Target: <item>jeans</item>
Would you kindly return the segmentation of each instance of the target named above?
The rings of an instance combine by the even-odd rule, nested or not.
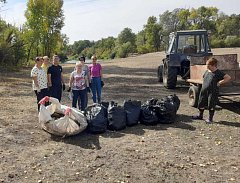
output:
[[[86,108],[88,104],[88,92],[86,90],[86,94],[85,107],[83,108]],[[81,107],[81,98],[79,96],[78,101],[79,110]]]
[[[40,100],[44,98],[46,96],[48,96],[48,89],[46,88],[42,89],[41,88],[40,92],[37,92],[37,90],[34,90],[35,93],[37,97],[38,111],[40,110],[40,104],[38,104]],[[49,104],[47,103],[45,103],[45,106]]]
[[[97,99],[99,104],[101,101],[101,89],[102,91],[101,82],[101,77],[93,77],[91,80],[91,90],[93,95],[92,98],[94,103],[98,102],[97,101]]]
[[[87,92],[85,88],[84,90],[72,90],[73,95],[72,106],[73,107],[77,108],[77,102],[79,99],[80,97],[80,104],[79,109],[83,111],[84,109],[85,111],[86,103],[86,96]]]

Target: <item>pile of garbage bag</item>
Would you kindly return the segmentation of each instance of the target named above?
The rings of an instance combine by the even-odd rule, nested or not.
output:
[[[40,107],[39,117],[39,121],[43,129],[52,134],[60,136],[68,136],[77,134],[81,132],[86,129],[89,132],[94,134],[99,133],[103,133],[109,130],[114,131],[118,131],[124,129],[128,126],[133,126],[139,123],[146,125],[167,124],[173,123],[175,121],[176,115],[180,105],[180,101],[178,97],[174,94],[175,95],[169,95],[161,99],[151,99],[141,105],[141,101],[135,100],[127,100],[123,102],[123,105],[118,105],[115,101],[107,102],[101,102],[100,104],[96,103],[90,106],[85,109],[84,113],[75,108],[71,108],[64,105],[61,105],[57,99],[50,97],[46,97],[40,101],[41,106]],[[44,103],[49,101],[52,104],[46,107],[45,108]]]

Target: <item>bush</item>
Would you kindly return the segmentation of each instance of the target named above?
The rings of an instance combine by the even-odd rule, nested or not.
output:
[[[211,41],[211,47],[214,48],[224,48],[225,47],[225,43],[224,40],[220,39],[215,39]]]
[[[142,46],[138,46],[137,49],[138,53],[143,54],[149,53],[149,52],[148,48],[144,45],[140,45]]]
[[[118,57],[122,58],[126,58],[129,53],[133,53],[134,51],[134,50],[130,42],[128,42],[123,44],[118,48],[117,53]]]
[[[234,36],[227,36],[227,37],[224,42],[225,42],[225,46],[228,47],[240,47],[240,37]]]

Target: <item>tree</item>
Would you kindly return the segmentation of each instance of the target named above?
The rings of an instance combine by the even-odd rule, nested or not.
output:
[[[217,31],[219,35],[222,35],[222,38],[226,38],[228,36],[240,36],[240,15],[236,15],[234,14],[230,16],[226,16],[220,20],[217,21]]]
[[[117,53],[118,56],[123,55],[125,55],[129,53],[132,53],[136,51],[136,46],[135,39],[136,41],[136,36],[132,31],[130,28],[125,28],[118,36],[118,37],[116,41],[116,49],[118,53]],[[124,53],[124,54],[120,54],[119,52],[121,51],[122,52],[121,50],[125,50]],[[129,52],[125,54],[125,53],[125,51]],[[126,43],[128,44],[125,44]]]
[[[210,31],[213,32],[216,30],[216,26],[215,21],[217,20],[218,10],[216,7],[206,7],[202,6],[201,8],[195,9],[193,8],[190,13],[190,19],[192,20],[192,24],[191,28],[194,29],[205,29]]]
[[[150,18],[149,16],[147,23],[144,27],[145,36],[146,40],[146,47],[148,48],[149,52],[158,51],[159,51],[160,47],[160,32],[162,29],[162,28],[157,22],[157,18],[153,16],[151,16]]]
[[[169,11],[165,11],[162,15],[161,13],[159,17],[160,21],[160,25],[162,26],[163,30],[163,32],[167,35],[171,32],[177,31],[178,29],[179,20],[178,13],[182,10],[180,9],[175,9],[171,12]]]
[[[124,30],[119,33],[121,34],[119,34],[117,39],[118,43],[118,44],[122,45],[121,44],[129,42],[133,45],[135,45],[135,40],[136,36],[132,31],[130,28],[124,28]]]
[[[61,35],[60,32],[64,24],[64,17],[62,8],[63,4],[63,0],[50,0],[52,1],[44,0],[29,0],[27,4],[27,9],[25,14],[27,21],[25,26],[29,35],[30,36],[26,36],[27,40],[25,41],[30,41],[29,46],[30,52],[33,46],[34,46],[37,55],[41,54],[42,55],[46,55],[50,56],[57,51],[58,43],[61,39]]]
[[[179,30],[188,30],[190,27],[191,23],[189,19],[190,15],[190,13],[189,9],[182,9],[178,12],[178,16],[177,14],[179,21],[178,26],[177,26]]]
[[[2,20],[0,20],[0,65],[3,66],[10,66],[10,65],[14,67],[21,65],[24,59],[25,55],[25,50],[24,43],[22,39],[22,33],[15,27],[9,24]]]
[[[147,48],[146,47],[146,34],[144,30],[141,31],[137,34],[136,39],[137,52],[142,54],[147,53],[149,52]]]

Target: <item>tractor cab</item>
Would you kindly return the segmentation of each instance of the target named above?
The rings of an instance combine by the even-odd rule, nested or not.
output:
[[[158,80],[163,83],[165,87],[171,89],[176,87],[177,79],[178,74],[183,79],[189,79],[190,58],[191,56],[198,57],[208,56],[212,54],[209,44],[208,38],[208,34],[206,30],[188,30],[186,31],[179,31],[170,33],[169,38],[169,45],[166,52],[166,58],[163,59],[163,64],[158,67]]]

